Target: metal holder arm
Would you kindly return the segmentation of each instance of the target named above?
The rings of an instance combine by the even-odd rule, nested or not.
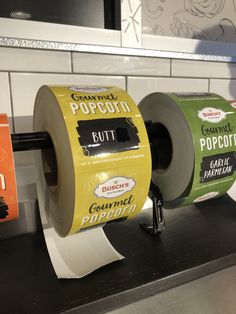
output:
[[[152,221],[152,225],[147,225],[145,222],[139,225],[151,235],[154,236],[161,233],[164,229],[165,227],[165,223],[163,211],[163,205],[162,196],[159,188],[152,183],[154,182],[151,182],[149,193],[149,197],[150,197],[153,203]]]

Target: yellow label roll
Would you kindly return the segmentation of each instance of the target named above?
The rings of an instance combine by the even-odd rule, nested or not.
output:
[[[144,123],[137,106],[126,92],[117,87],[81,86],[42,86],[37,94],[34,111],[34,131],[47,131],[51,137],[54,147],[37,153],[36,160],[39,178],[38,192],[45,195],[43,206],[51,222],[58,234],[62,236],[79,231],[80,229],[89,227],[112,220],[132,217],[139,213],[147,197],[151,175],[151,159],[148,139]]]

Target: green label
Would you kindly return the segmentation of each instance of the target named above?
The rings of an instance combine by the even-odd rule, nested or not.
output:
[[[181,206],[186,205],[222,195],[228,191],[236,179],[236,110],[223,98],[216,94],[200,93],[177,93],[173,94],[169,94],[176,102],[184,114],[188,122],[189,127],[191,131],[195,152],[195,164],[192,184],[189,192]]]

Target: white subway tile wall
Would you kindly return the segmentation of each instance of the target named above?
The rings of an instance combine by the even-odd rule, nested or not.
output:
[[[216,93],[217,93],[229,100],[236,100],[236,80],[230,79],[211,79],[210,82],[210,91]]]
[[[109,55],[33,50],[35,49],[5,48],[0,48],[0,112],[6,112],[9,116],[13,115],[15,128],[15,132],[26,132],[32,130],[32,117],[34,101],[37,91],[41,85],[50,84],[86,85],[87,84],[116,85],[128,90],[128,91],[137,104],[149,93],[160,91],[164,92],[168,91],[203,92],[211,91],[219,94],[229,99],[236,99],[236,65],[232,64],[200,61],[178,60],[174,60],[159,58],[131,57]],[[25,164],[33,163],[32,154],[26,153],[15,153],[16,164],[24,165]]]
[[[16,49],[8,48],[4,48],[0,47],[0,70],[30,72],[34,71],[39,72],[71,72],[71,57],[69,52],[63,52],[42,50],[26,49],[14,48]]]
[[[7,72],[0,72],[0,113],[7,113],[8,116],[12,116],[11,102],[10,97],[9,76]]]
[[[173,60],[172,63],[172,75],[175,76],[196,77],[203,78],[236,78],[236,64],[232,63],[233,64],[202,61],[177,60]]]
[[[150,77],[129,77],[127,87],[128,85],[128,91],[131,96],[137,104],[147,95],[154,92],[208,92],[208,79],[201,79],[179,78],[174,78],[154,77],[156,78]]]
[[[133,57],[129,56],[109,55],[94,54],[82,53],[72,53],[73,69],[74,72],[83,73],[101,74],[105,74],[110,75],[110,74],[123,75],[130,75],[163,76],[170,76],[170,60],[161,58]]]

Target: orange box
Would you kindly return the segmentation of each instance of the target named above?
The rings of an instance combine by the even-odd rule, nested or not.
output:
[[[6,114],[0,114],[0,222],[11,220],[15,219],[19,217],[19,213],[17,191],[14,161],[11,140],[9,124],[8,119]]]

